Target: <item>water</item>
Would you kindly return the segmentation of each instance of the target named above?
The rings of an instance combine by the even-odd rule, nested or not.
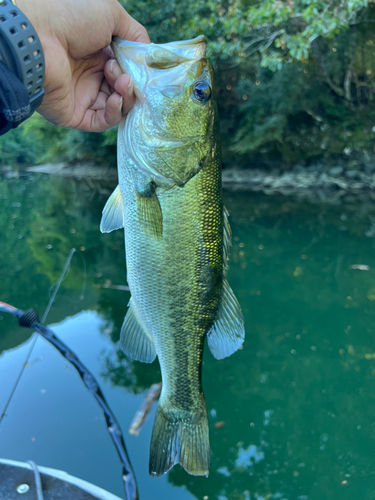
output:
[[[156,479],[148,477],[148,452],[155,407],[138,438],[127,434],[127,429],[150,384],[161,381],[157,362],[150,365],[130,361],[117,351],[117,342],[130,292],[105,287],[126,284],[123,231],[102,235],[99,231],[100,214],[112,187],[90,181],[53,178],[43,175],[16,179],[0,178],[0,249],[0,299],[23,309],[36,306],[41,316],[47,304],[52,283],[57,281],[71,247],[77,248],[68,274],[46,321],[94,373],[122,427],[139,486],[141,500],[181,499],[256,500],[375,499],[374,439],[375,435],[375,354],[374,331],[375,307],[375,209],[352,202],[336,206],[304,204],[281,196],[268,197],[258,193],[224,193],[234,236],[228,278],[243,308],[247,338],[242,350],[226,360],[216,361],[206,349],[204,357],[203,382],[208,407],[212,456],[209,479],[189,476],[177,466],[166,476]],[[39,338],[0,428],[0,456],[17,460],[32,459],[42,465],[59,468],[122,496],[119,464],[98,406],[67,362],[44,340]],[[1,412],[30,346],[31,331],[20,328],[12,317],[0,318],[0,408]]]

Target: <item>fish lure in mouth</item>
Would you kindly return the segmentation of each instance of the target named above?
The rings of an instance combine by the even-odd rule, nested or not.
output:
[[[145,44],[114,39],[112,46],[120,66],[133,80],[137,99],[133,108],[118,128],[118,168],[119,184],[105,205],[100,230],[106,232],[121,228],[125,229],[127,275],[131,296],[120,337],[121,349],[132,359],[150,363],[158,356],[162,374],[162,390],[151,439],[149,469],[151,476],[160,476],[179,462],[189,474],[208,476],[210,457],[207,411],[201,381],[203,347],[206,336],[209,349],[216,359],[221,359],[234,353],[244,342],[244,323],[240,307],[225,277],[231,234],[227,212],[222,204],[221,183],[221,153],[219,141],[219,126],[212,70],[205,55],[206,38],[202,36],[195,39],[164,44]]]

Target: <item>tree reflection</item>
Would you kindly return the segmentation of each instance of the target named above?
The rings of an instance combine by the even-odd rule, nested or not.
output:
[[[167,477],[174,485],[184,485],[198,498],[241,500],[270,499],[371,498],[374,473],[372,443],[375,437],[375,409],[371,402],[374,398],[375,358],[373,341],[375,308],[374,293],[374,239],[368,233],[374,213],[352,205],[331,208],[305,204],[281,197],[227,193],[225,203],[231,214],[233,241],[228,278],[242,306],[247,334],[244,348],[228,359],[217,361],[204,350],[203,384],[208,406],[212,457],[209,479],[188,476],[180,467],[174,467]],[[0,292],[1,299],[23,308],[47,303],[47,289],[57,278],[73,245],[85,259],[75,258],[48,322],[58,321],[84,308],[97,309],[104,319],[103,331],[116,347],[130,292],[94,287],[109,281],[117,286],[126,284],[123,231],[101,235],[99,229],[100,217],[106,198],[88,186],[87,182],[41,177],[34,180],[2,179],[0,183],[2,233],[0,237],[2,252]],[[160,381],[158,362],[149,365],[129,360],[115,348],[102,357],[102,376],[113,384],[137,393]],[[23,340],[16,328],[2,331],[1,350],[17,345]],[[369,270],[353,268],[353,264],[367,265]],[[84,298],[80,300],[84,280],[86,284]]]

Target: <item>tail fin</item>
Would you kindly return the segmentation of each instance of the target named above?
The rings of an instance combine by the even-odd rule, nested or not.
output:
[[[176,464],[180,463],[189,474],[208,477],[209,471],[210,453],[207,414],[206,410],[202,409],[199,413],[194,414],[190,420],[172,421],[168,419],[161,406],[159,405],[156,415],[151,440],[150,451],[149,472],[151,476],[160,476],[167,472]]]

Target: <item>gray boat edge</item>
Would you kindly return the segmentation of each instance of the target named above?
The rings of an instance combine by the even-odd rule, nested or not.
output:
[[[76,486],[81,489],[94,496],[99,500],[122,500],[121,498],[101,488],[81,479],[71,475],[63,471],[46,467],[41,466],[37,465],[40,473],[51,476]],[[20,462],[12,460],[0,458],[0,464],[3,464],[16,467],[32,470],[32,466],[28,463]]]

